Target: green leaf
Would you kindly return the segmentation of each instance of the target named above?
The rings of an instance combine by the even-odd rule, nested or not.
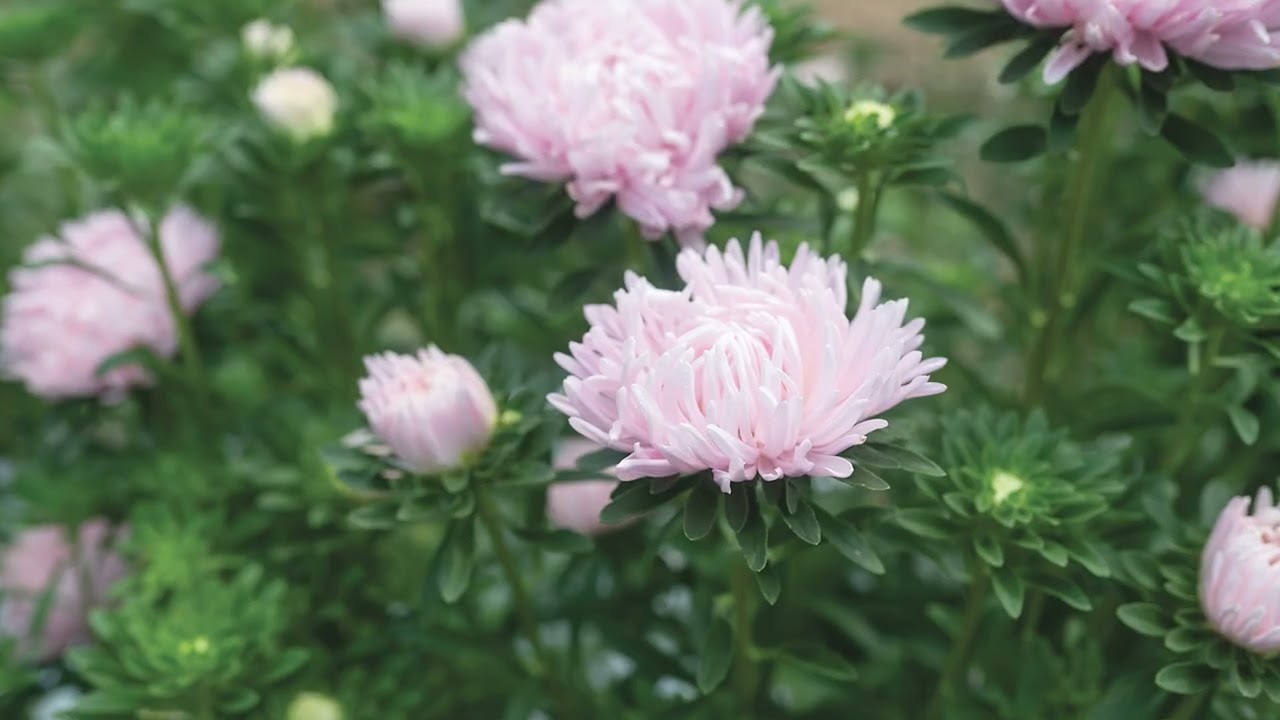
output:
[[[687,538],[695,541],[700,540],[708,535],[713,528],[718,514],[721,493],[715,485],[709,482],[699,482],[689,494],[685,502],[683,520],[683,531]]]
[[[704,695],[709,694],[717,688],[726,678],[733,661],[733,630],[728,622],[717,616],[712,619],[712,623],[700,654],[697,675],[697,686]]]
[[[822,537],[821,527],[812,506],[801,496],[796,502],[795,511],[791,512],[787,507],[780,508],[783,521],[800,540],[811,545],[817,545],[821,543]]]
[[[1057,598],[1076,610],[1087,612],[1092,609],[1092,604],[1084,590],[1072,580],[1062,576],[1050,574],[1045,574],[1037,577],[1033,584],[1048,594]]]
[[[1154,321],[1173,326],[1177,322],[1172,305],[1168,301],[1157,298],[1147,298],[1133,301],[1128,307],[1129,311]]]
[[[885,573],[885,567],[863,535],[852,523],[830,514],[823,510],[818,510],[821,515],[825,541],[847,559],[874,574],[881,575]]]
[[[601,511],[600,520],[603,524],[610,525],[621,524],[633,518],[641,516],[661,506],[678,494],[678,488],[673,487],[660,494],[652,494],[651,489],[651,480],[637,480],[624,483],[615,492],[610,503]]]
[[[874,446],[862,446],[867,449],[877,451],[883,457],[888,457],[894,462],[896,467],[911,473],[932,477],[945,477],[946,473],[941,467],[919,454],[899,446],[883,445]],[[855,457],[859,457],[855,452]]]
[[[1118,607],[1116,613],[1120,621],[1129,628],[1145,636],[1162,638],[1170,628],[1163,613],[1157,605],[1150,603],[1129,603]]]
[[[603,448],[579,457],[575,465],[576,470],[589,473],[604,473],[610,470],[629,455],[629,453],[618,451],[611,448]]]
[[[1141,127],[1149,135],[1154,136],[1159,135],[1165,123],[1168,113],[1168,99],[1166,93],[1145,80],[1141,82],[1135,102]]]
[[[923,10],[906,17],[903,22],[907,27],[923,33],[948,35],[960,33],[973,28],[992,23],[994,12],[960,7],[949,6]]]
[[[997,568],[992,573],[992,586],[998,601],[1008,616],[1013,619],[1019,618],[1023,609],[1025,597],[1025,585],[1020,577],[1008,568]]]
[[[853,474],[845,478],[836,478],[840,481],[848,485],[874,492],[881,492],[889,490],[891,486],[877,474],[873,472],[864,466],[856,466]]]
[[[963,58],[995,45],[1015,39],[1026,34],[1030,29],[1006,15],[993,17],[990,22],[950,36],[950,40],[944,51],[944,57],[950,59]]]
[[[731,486],[731,493],[724,497],[725,507],[725,516],[730,528],[736,533],[741,531],[747,521],[750,510],[753,505],[753,489],[750,483],[736,483]]]
[[[1229,168],[1235,164],[1235,158],[1215,133],[1179,115],[1169,114],[1166,119],[1160,134],[1188,160],[1194,163],[1217,168]]]
[[[775,567],[770,565],[759,572],[754,574],[757,584],[762,595],[769,605],[775,605],[780,595],[781,589],[781,579]]]
[[[980,157],[987,162],[998,163],[1013,163],[1025,161],[1040,156],[1046,152],[1048,145],[1048,137],[1044,127],[1037,125],[1022,125],[1008,128],[991,137],[980,147]]]
[[[589,552],[595,547],[590,538],[580,534],[566,530],[522,528],[516,528],[513,532],[523,540],[548,552],[563,554],[576,554]]]
[[[1257,416],[1242,406],[1229,406],[1226,410],[1231,423],[1237,435],[1246,446],[1253,446],[1257,442],[1260,432],[1260,424]]]
[[[737,533],[738,541],[742,552],[748,566],[753,572],[760,572],[768,564],[768,529],[758,506],[755,502],[751,502],[746,522]]]
[[[944,540],[952,538],[954,534],[952,529],[941,514],[932,510],[920,509],[899,510],[894,516],[900,526],[913,534],[927,539]]]
[[[1211,669],[1197,662],[1182,662],[1165,666],[1157,673],[1155,681],[1158,686],[1168,692],[1181,695],[1192,695],[1204,691],[1213,685],[1217,679],[1217,673]]]
[[[435,566],[435,581],[441,597],[448,604],[454,603],[464,595],[470,584],[474,566],[475,544],[475,529],[471,520],[456,520],[451,522],[437,551]]]
[[[1110,58],[1103,56],[1096,56],[1091,58],[1070,73],[1067,78],[1058,102],[1058,106],[1064,114],[1073,116],[1081,113],[1088,104],[1096,89],[1103,68],[1110,62]]]
[[[816,644],[806,644],[773,650],[768,653],[781,662],[803,670],[806,675],[815,675],[827,678],[838,682],[845,683],[856,680],[858,674],[854,665],[843,656],[822,645]]]
[[[1232,72],[1213,67],[1189,58],[1182,58],[1183,63],[1192,76],[1209,89],[1220,92],[1231,92],[1237,87]]]
[[[228,695],[221,699],[217,708],[222,712],[231,715],[243,714],[259,703],[260,697],[256,691],[247,687],[239,687],[231,690]]]
[[[1044,59],[1058,44],[1057,40],[1050,36],[1046,35],[1034,39],[1010,59],[1000,72],[998,79],[1000,83],[1007,84],[1018,82],[1038,66]]]
[[[977,203],[952,193],[941,192],[936,195],[944,204],[961,217],[971,223],[987,241],[1013,264],[1020,278],[1025,278],[1027,274],[1026,262],[1023,254],[1012,234],[1002,220]]]
[[[1001,567],[1004,563],[1004,556],[1003,549],[998,539],[993,534],[986,532],[980,532],[973,537],[973,547],[976,554],[988,565],[992,567]]]
[[[267,672],[260,677],[264,684],[272,684],[289,676],[303,667],[310,658],[310,652],[302,648],[290,648],[280,653],[274,660],[274,666]]]

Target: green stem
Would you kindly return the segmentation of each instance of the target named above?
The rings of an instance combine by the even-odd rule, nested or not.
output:
[[[506,580],[512,592],[517,614],[523,630],[533,649],[542,673],[546,672],[550,667],[545,649],[542,643],[536,618],[530,598],[504,534],[501,517],[486,488],[480,483],[474,483],[477,514],[490,539]]]
[[[1064,234],[1055,254],[1051,266],[1039,268],[1042,278],[1047,278],[1046,313],[1030,351],[1024,385],[1024,397],[1027,405],[1037,405],[1043,396],[1047,374],[1057,347],[1061,342],[1066,320],[1063,314],[1076,304],[1080,253],[1089,224],[1097,188],[1097,175],[1104,162],[1110,138],[1109,112],[1116,93],[1110,69],[1103,72],[1094,95],[1083,112],[1078,129],[1077,157],[1066,188],[1063,209]]]
[[[733,683],[740,705],[739,718],[752,718],[755,713],[755,702],[760,680],[760,668],[754,658],[753,641],[753,627],[756,610],[756,593],[755,582],[750,570],[740,558],[734,558],[731,585],[734,613],[733,617],[735,652],[733,667]]]
[[[1193,375],[1187,396],[1179,406],[1176,430],[1162,466],[1164,473],[1175,478],[1190,458],[1197,444],[1196,439],[1201,433],[1197,420],[1196,412],[1203,403],[1209,387],[1209,376],[1219,354],[1224,340],[1224,332],[1220,327],[1212,331],[1199,356],[1192,364]]]
[[[944,702],[954,690],[968,663],[986,603],[990,582],[985,572],[981,572],[973,581],[965,609],[960,632],[945,663],[938,685],[925,717],[931,720],[940,720],[943,715]]]
[[[1195,695],[1186,696],[1176,707],[1173,715],[1170,716],[1169,720],[1191,720],[1196,717],[1200,709],[1211,697],[1213,689],[1209,689]]]
[[[1031,590],[1028,595],[1029,599],[1021,621],[1023,634],[1022,639],[1024,644],[1029,642],[1036,635],[1045,604],[1045,594],[1038,590]]]
[[[858,194],[857,205],[855,212],[853,235],[849,251],[848,260],[852,262],[859,259],[870,243],[875,229],[878,203],[877,185],[869,174],[863,173],[858,175],[855,186]]]
[[[152,217],[148,213],[143,221],[147,244],[153,258],[157,264],[164,288],[166,303],[178,336],[179,346],[187,376],[190,391],[195,397],[195,403],[202,413],[208,411],[209,394],[204,366],[189,319],[182,306],[179,291],[166,257],[157,228]]]

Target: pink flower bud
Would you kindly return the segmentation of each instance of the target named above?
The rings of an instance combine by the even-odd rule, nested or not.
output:
[[[600,512],[610,503],[610,495],[618,484],[616,480],[602,480],[596,481],[578,481],[553,483],[547,490],[547,514],[551,524],[556,527],[590,536],[621,528],[600,523]],[[556,448],[553,465],[557,470],[572,470],[581,458],[600,449],[600,445],[578,438],[563,440]]]
[[[1275,507],[1271,490],[1264,488],[1258,491],[1251,516],[1249,497],[1236,497],[1230,501],[1220,515],[1203,551],[1200,580],[1200,600],[1207,619],[1220,634],[1238,646],[1259,654],[1267,655],[1280,652],[1280,594],[1276,592],[1280,580],[1280,508]]]
[[[401,39],[423,47],[440,48],[452,45],[460,40],[465,33],[465,18],[460,0],[383,0],[383,10],[392,34]]]
[[[1264,231],[1270,227],[1280,198],[1280,162],[1270,161],[1242,161],[1233,167],[1213,174],[1205,183],[1202,190],[1205,201],[1211,206],[1236,216],[1242,224]]]
[[[373,432],[390,447],[409,469],[424,474],[440,472],[461,466],[468,456],[485,448],[493,433],[497,415],[496,404],[486,383],[464,358],[443,353],[433,345],[413,356],[390,353],[367,357],[365,363],[369,376],[360,381],[360,408],[365,414]]]
[[[105,520],[97,519],[84,523],[79,530],[79,552],[75,553],[67,542],[65,529],[58,526],[40,526],[25,531],[5,550],[0,569],[0,629],[5,635],[18,639],[20,651],[42,660],[57,656],[70,646],[85,642],[88,638],[86,611],[102,603],[108,595],[110,587],[126,574],[124,563],[109,547],[110,526]],[[43,627],[32,627],[47,600],[48,608]],[[89,587],[83,587],[82,580],[87,580]]]

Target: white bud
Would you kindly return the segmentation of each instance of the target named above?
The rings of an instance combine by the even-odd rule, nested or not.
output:
[[[326,695],[310,692],[302,692],[289,705],[286,712],[286,720],[344,720],[344,715],[341,705],[336,701]]]
[[[329,135],[333,130],[337,106],[337,96],[331,84],[322,76],[309,68],[287,68],[274,71],[261,80],[252,93],[252,100],[266,120],[299,143]]]
[[[245,25],[241,32],[242,43],[247,53],[253,58],[266,61],[281,62],[291,56],[295,48],[295,37],[292,29],[287,26],[275,24],[265,19],[258,19]]]

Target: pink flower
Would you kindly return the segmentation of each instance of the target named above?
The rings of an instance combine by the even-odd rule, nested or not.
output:
[[[408,42],[425,47],[437,48],[450,46],[462,38],[466,31],[464,14],[461,0],[383,0],[383,11],[390,29],[395,36]]]
[[[591,327],[585,337],[556,359],[569,374],[561,393],[549,396],[551,404],[570,418],[571,427],[591,441],[630,453],[616,468],[621,481],[710,471],[726,493],[732,482],[808,475],[849,477],[854,466],[839,455],[888,423],[875,417],[907,399],[940,393],[946,388],[928,379],[946,360],[924,358],[921,352],[923,320],[906,321],[907,301],[880,302],[880,283],[867,278],[855,317],[847,318],[847,267],[838,257],[824,259],[802,245],[789,266],[782,264],[776,243],[763,243],[757,233],[746,252],[735,239],[725,251],[685,249],[678,258],[678,271],[687,284],[681,291],[662,290],[630,272],[613,305],[587,306],[585,313]]]
[[[580,481],[553,483],[547,490],[547,515],[553,526],[590,536],[618,529],[620,527],[606,525],[600,522],[600,512],[609,504],[611,494],[618,484],[616,480]],[[557,446],[552,466],[559,470],[572,470],[582,457],[600,449],[597,444],[579,438],[565,440]]]
[[[1209,205],[1235,215],[1243,224],[1261,230],[1267,230],[1271,225],[1280,197],[1280,161],[1242,161],[1232,168],[1213,174],[1204,185],[1202,190],[1205,200]]]
[[[120,211],[110,210],[62,225],[59,237],[44,237],[26,251],[23,265],[10,272],[12,290],[3,303],[3,326],[0,330],[0,356],[6,375],[23,381],[32,393],[50,399],[96,396],[115,401],[130,387],[151,383],[151,376],[138,365],[123,365],[98,376],[97,370],[108,358],[141,346],[166,359],[175,355],[177,339],[159,268],[137,226]],[[218,255],[219,239],[213,226],[186,207],[172,210],[160,224],[159,233],[166,261],[177,285],[182,307],[189,315],[218,289],[218,281],[203,268]]]
[[[422,474],[435,473],[459,467],[470,454],[480,451],[487,445],[493,433],[497,415],[496,404],[486,383],[464,358],[443,353],[433,345],[414,356],[387,353],[364,358],[369,375],[359,382],[361,397],[359,406],[366,416],[374,433],[390,447],[409,469]]]
[[[43,661],[57,656],[70,646],[84,642],[89,638],[85,611],[104,602],[112,585],[124,576],[126,568],[122,560],[109,546],[111,530],[106,520],[95,519],[80,526],[78,538],[79,552],[74,554],[67,540],[66,529],[58,526],[40,526],[22,532],[4,553],[0,568],[0,631],[18,640],[20,651]],[[47,602],[47,609],[42,627],[33,627]],[[81,567],[74,566],[77,553],[81,563]],[[88,588],[82,587],[82,579],[88,579]],[[30,638],[38,642],[30,648]]]
[[[835,54],[824,54],[793,65],[790,68],[795,78],[805,85],[815,86],[821,83],[836,85],[844,85],[850,83],[850,69],[848,63],[842,56]]]
[[[1251,516],[1249,497],[1233,497],[1219,516],[1202,554],[1200,577],[1200,600],[1207,619],[1218,632],[1236,645],[1259,654],[1280,653],[1280,560],[1280,509],[1275,506],[1270,488],[1263,488],[1258,491]]]
[[[714,221],[711,209],[733,209],[743,196],[717,162],[717,155],[748,135],[776,84],[778,72],[768,64],[772,32],[758,7],[744,8],[741,0],[544,0],[525,21],[508,20],[476,40],[462,58],[466,97],[476,111],[476,141],[517,157],[503,172],[547,182],[566,182],[580,218],[593,214],[611,199],[653,240],[672,230],[686,243],[698,242]]]
[[[1043,73],[1046,83],[1057,83],[1094,53],[1111,53],[1118,64],[1137,64],[1156,73],[1169,66],[1168,50],[1212,66],[1228,70],[1266,69],[1280,66],[1280,0],[1001,0],[1007,11],[1022,22],[1040,28],[1065,29],[1059,47],[1051,54]]]

